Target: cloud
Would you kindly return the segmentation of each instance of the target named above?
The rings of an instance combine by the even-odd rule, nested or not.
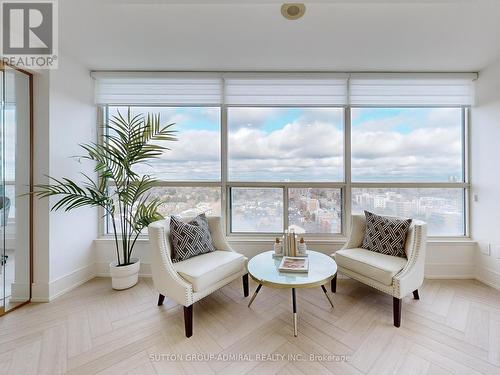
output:
[[[353,108],[351,112],[352,118],[353,129],[361,131],[380,131],[399,130],[402,128],[414,130],[421,128],[457,128],[461,123],[461,108]]]
[[[377,109],[373,110],[363,109],[357,115],[356,125],[352,128],[352,175],[354,181],[447,181],[461,178],[462,173],[461,110],[456,108],[438,108],[434,109],[408,109],[386,117],[371,119],[369,115],[371,111],[375,111],[375,117],[385,110]],[[395,110],[388,109],[388,115]],[[361,122],[362,118],[368,118]]]
[[[284,120],[290,114],[286,108],[231,108],[232,121],[239,122],[240,126],[231,126],[228,136],[229,166],[229,180],[278,181],[343,181],[343,148],[342,109],[308,109],[294,114],[289,122]],[[462,156],[460,111],[455,109],[434,109],[427,111],[409,109],[401,112],[395,111],[391,116],[383,118],[370,118],[367,109],[358,109],[366,112],[358,115],[358,124],[352,128],[352,173],[354,181],[445,181],[461,178]],[[220,130],[180,128],[179,141],[167,144],[172,150],[165,153],[148,171],[160,171],[158,177],[173,180],[220,180]],[[210,115],[199,111],[192,118],[190,113],[170,113],[171,118],[175,118],[179,123],[196,121],[197,116]],[[218,119],[218,113],[210,108],[209,112]],[[245,121],[253,126],[244,125]],[[280,124],[280,115],[284,116]]]
[[[352,131],[352,151],[353,157],[367,159],[374,159],[379,157],[394,156],[417,156],[415,157],[452,155],[459,156],[461,153],[461,138],[455,129],[435,128],[433,129],[418,129],[407,134],[400,133],[393,131],[378,131],[372,132]]]
[[[198,160],[209,161],[216,161],[220,160],[220,132],[216,131],[202,130],[189,130],[178,134],[178,140],[174,142],[167,142],[162,144],[171,149],[171,150],[164,153],[161,157],[163,160],[178,161],[194,161]]]
[[[304,110],[302,114],[297,121],[300,122],[310,123],[311,122],[325,122],[333,124],[342,124],[344,117],[344,108],[307,108],[307,110]]]
[[[229,169],[230,179],[261,179],[265,181],[274,180],[312,180],[339,180],[342,175],[343,138],[342,131],[333,125],[324,122],[306,123],[295,122],[286,125],[282,128],[271,132],[267,132],[257,129],[241,128],[229,134]]]
[[[342,131],[330,124],[318,122],[306,124],[296,122],[287,124],[283,128],[270,132],[265,132],[261,130],[255,129],[242,128],[229,133],[229,151],[231,159],[265,159],[316,158],[326,158],[342,155],[343,141]]]
[[[228,123],[231,130],[239,129],[243,127],[262,128],[265,124],[267,122],[278,118],[286,112],[286,108],[250,107],[234,107],[228,109]]]

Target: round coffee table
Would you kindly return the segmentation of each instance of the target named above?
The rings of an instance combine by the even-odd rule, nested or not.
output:
[[[332,308],[334,307],[326,289],[325,284],[335,277],[337,270],[336,262],[329,256],[315,251],[308,250],[309,269],[307,273],[281,272],[278,268],[283,257],[273,257],[273,251],[268,251],[257,255],[248,261],[248,274],[259,284],[256,289],[248,305],[249,308],[263,285],[278,288],[291,288],[292,292],[293,323],[294,329],[294,336],[298,335],[297,319],[296,288],[304,288],[321,287]]]

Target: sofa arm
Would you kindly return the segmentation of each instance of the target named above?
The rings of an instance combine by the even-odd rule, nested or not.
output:
[[[363,240],[365,229],[365,215],[352,215],[351,220],[351,231],[348,239],[346,243],[341,249],[345,249],[356,248],[361,247]]]
[[[193,296],[193,290],[192,285],[180,277],[173,266],[170,256],[170,244],[168,240],[168,234],[166,230],[165,224],[161,221],[150,224],[148,230],[152,253],[152,275],[154,286],[160,294],[167,296],[183,306],[188,306],[194,303]]]
[[[218,217],[208,217],[208,220],[213,243],[216,250],[226,251],[230,251],[235,252],[231,247],[227,241],[225,236],[222,222],[222,218],[217,216]]]
[[[408,261],[405,267],[395,276],[393,281],[394,289],[394,296],[397,298],[402,298],[417,289],[422,285],[424,278],[426,243],[426,233],[427,227],[425,223],[420,223],[413,226],[412,231],[409,236],[407,241],[409,241],[406,246],[408,257]]]

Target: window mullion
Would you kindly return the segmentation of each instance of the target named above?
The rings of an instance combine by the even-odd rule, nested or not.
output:
[[[227,187],[228,175],[228,124],[227,107],[224,103],[221,107],[221,125],[220,123],[221,129],[221,213],[222,219],[225,224],[226,231],[226,235],[230,233],[230,208],[229,206],[230,202],[229,191]]]
[[[352,208],[351,207],[352,202],[351,179],[351,107],[349,106],[344,109],[344,173],[345,187],[342,196],[343,203],[342,212],[342,234],[346,235],[350,232]]]
[[[470,209],[471,197],[470,178],[471,174],[470,151],[470,109],[463,107],[462,110],[462,130],[463,128],[462,136],[463,138],[462,143],[463,165],[463,182],[469,186],[465,188],[464,195],[464,223],[463,227],[464,231],[464,235],[468,237],[472,234],[470,232],[471,214]]]
[[[283,200],[284,198],[283,207],[283,230],[288,229],[290,224],[289,223],[289,193],[288,188],[287,186],[283,186]]]
[[[102,145],[104,141],[104,132],[107,128],[108,114],[108,106],[97,106],[97,143]],[[110,221],[109,215],[105,213],[104,209],[101,207],[98,208],[99,220],[99,228],[98,232],[100,236],[102,236],[108,233],[109,219]],[[100,178],[97,174],[96,179]],[[109,184],[107,184],[107,188],[109,188]]]

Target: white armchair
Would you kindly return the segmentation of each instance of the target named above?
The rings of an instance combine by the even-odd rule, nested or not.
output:
[[[336,261],[339,272],[383,292],[393,296],[393,308],[394,326],[399,327],[401,320],[401,308],[402,298],[412,292],[415,299],[419,300],[418,288],[423,284],[426,243],[426,223],[417,220],[413,220],[407,235],[405,246],[406,259],[378,253],[361,248],[365,231],[365,215],[353,215],[350,237],[344,247],[332,255]],[[336,293],[336,276],[331,283],[332,292]]]
[[[209,228],[216,251],[196,256],[174,264],[171,260],[171,245],[169,236],[170,232],[169,228],[170,218],[152,223],[148,227],[150,243],[152,248],[152,274],[154,286],[159,292],[158,306],[162,305],[166,296],[184,306],[184,317],[186,337],[192,337],[192,307],[194,303],[217,290],[241,276],[243,280],[244,297],[248,297],[248,285],[247,258],[231,249],[225,238],[220,217],[208,217]]]

